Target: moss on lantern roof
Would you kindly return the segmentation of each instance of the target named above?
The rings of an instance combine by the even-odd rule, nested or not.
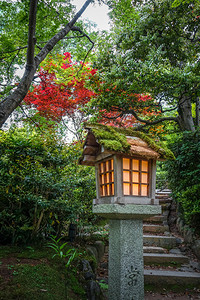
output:
[[[163,159],[175,159],[174,155],[171,150],[170,150],[165,146],[163,142],[157,141],[156,141],[151,137],[143,132],[137,131],[130,127],[128,128],[118,128],[96,123],[94,124],[86,123],[85,128],[87,128],[91,130],[97,140],[97,142],[105,147],[105,149],[118,152],[126,153],[128,154],[130,150],[131,146],[128,142],[126,137],[128,136],[133,137],[137,137],[141,139],[148,144],[149,147],[155,151],[160,154],[160,158]]]

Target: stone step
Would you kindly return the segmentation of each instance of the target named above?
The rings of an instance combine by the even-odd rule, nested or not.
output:
[[[157,253],[145,253],[143,254],[144,260],[144,264],[148,265],[153,264],[173,264],[174,266],[177,264],[188,264],[189,262],[189,258],[186,256],[174,254],[170,254],[162,253],[163,254]]]
[[[162,191],[157,189],[156,192],[156,194],[170,194],[173,192],[171,190],[167,189],[162,190]]]
[[[171,195],[169,194],[155,194],[155,198],[158,199],[168,199],[172,200]]]
[[[182,242],[181,240],[176,238],[172,236],[166,236],[152,235],[148,235],[144,234],[143,237],[143,242],[144,246],[153,246],[162,247],[167,249],[171,249],[175,247]]]
[[[157,197],[154,199],[158,200],[158,201],[160,205],[165,204],[171,204],[172,202],[172,201],[169,197],[165,198],[157,198]]]
[[[169,210],[164,210],[166,211],[162,211],[162,215],[167,218],[168,218],[169,214]]]
[[[192,272],[169,271],[167,270],[157,270],[153,269],[155,270],[144,270],[144,278],[145,284],[150,284],[155,286],[153,287],[158,287],[158,289],[161,287],[165,287],[172,285],[177,285],[181,288],[186,289],[186,287],[190,286],[194,286],[196,288],[200,288],[200,273]]]
[[[157,193],[156,192],[155,197],[159,197],[162,198],[160,197],[166,198],[166,197],[170,198],[171,197],[171,193]]]
[[[161,205],[162,211],[162,212],[167,211],[168,211],[171,205],[172,204],[166,203],[161,204],[163,203],[159,204]]]
[[[154,223],[152,224],[157,223],[161,223],[165,221],[167,221],[167,216],[162,215],[158,215],[156,216],[155,216],[148,218],[144,220],[145,224],[146,222],[150,223]]]
[[[167,249],[160,247],[147,246],[143,246],[143,253],[161,253],[159,254],[163,253],[167,253]]]
[[[165,196],[161,195],[155,195],[155,199],[156,199],[160,201],[164,201],[167,200],[165,201],[169,200],[169,202],[172,202],[172,199],[170,195],[163,195]]]
[[[148,232],[151,233],[163,233],[167,231],[169,231],[169,226],[167,225],[163,225],[147,224],[143,224],[143,232],[148,233]]]

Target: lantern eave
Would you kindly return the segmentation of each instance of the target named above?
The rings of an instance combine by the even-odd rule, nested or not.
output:
[[[128,204],[124,205],[112,204],[101,204],[99,205],[93,205],[93,213],[95,213],[103,217],[110,219],[123,219],[121,220],[130,219],[145,219],[145,218],[159,214],[161,214],[161,206],[159,205],[142,205]]]

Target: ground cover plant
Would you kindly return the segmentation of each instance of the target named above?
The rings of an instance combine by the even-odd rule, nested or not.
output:
[[[16,247],[0,246],[0,299],[22,299],[26,300],[31,299],[37,300],[42,299],[86,299],[86,293],[83,287],[84,280],[81,271],[80,257],[72,262],[70,262],[70,271],[66,274],[66,267],[62,260],[58,257],[53,257],[54,252],[51,248],[44,246],[39,248],[35,247]],[[67,244],[66,251],[73,247]],[[68,264],[68,259],[64,261]],[[66,277],[68,278],[66,282]]]

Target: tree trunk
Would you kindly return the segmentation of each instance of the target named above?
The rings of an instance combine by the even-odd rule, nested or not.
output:
[[[195,131],[195,127],[194,122],[192,115],[192,111],[191,100],[185,96],[183,96],[179,102],[178,107],[178,115],[179,113],[178,120],[179,124],[182,131]]]
[[[30,86],[33,79],[34,75],[36,71],[36,66],[32,66],[30,67],[26,67],[25,73],[24,74],[20,82],[20,83],[14,92],[3,100],[0,104],[0,127],[2,126],[14,110],[19,106],[21,102],[24,98],[28,92]]]

